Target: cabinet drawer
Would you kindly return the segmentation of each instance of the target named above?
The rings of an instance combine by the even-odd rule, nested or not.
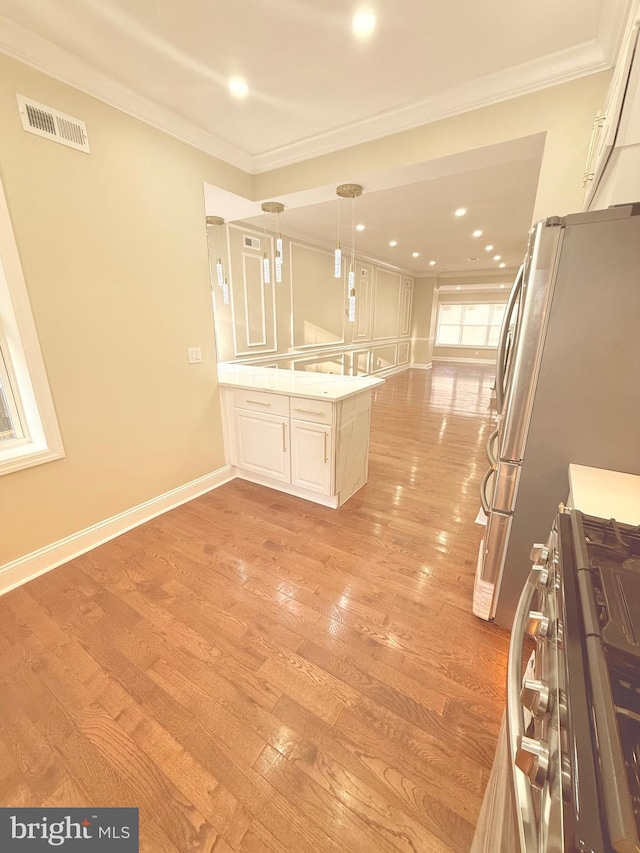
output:
[[[332,425],[333,408],[333,404],[328,401],[316,399],[300,398],[292,397],[290,400],[290,417],[294,419],[329,425]]]
[[[274,394],[267,392],[241,389],[234,389],[234,406],[237,408],[247,409],[252,411],[288,417],[289,413],[289,398],[285,395]]]

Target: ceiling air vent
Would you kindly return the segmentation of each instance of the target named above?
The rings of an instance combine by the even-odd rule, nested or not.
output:
[[[261,242],[259,238],[253,237],[247,235],[243,235],[243,239],[244,247],[254,249],[259,251],[261,247]]]
[[[90,153],[85,123],[80,120],[18,94],[17,97],[23,129],[29,132],[78,150]]]

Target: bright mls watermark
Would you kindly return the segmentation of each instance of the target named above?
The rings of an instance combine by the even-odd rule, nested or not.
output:
[[[39,853],[56,849],[78,853],[91,853],[95,850],[99,853],[139,853],[139,816],[137,808],[40,808],[0,808],[0,851],[8,853]]]

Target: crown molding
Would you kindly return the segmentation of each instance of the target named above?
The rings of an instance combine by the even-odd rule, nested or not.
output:
[[[596,40],[592,41],[536,59],[497,73],[479,78],[419,102],[264,153],[253,157],[253,171],[257,174],[349,147],[487,106],[609,69],[611,65]]]
[[[512,282],[517,272],[518,267],[508,267],[498,271],[494,268],[488,268],[473,270],[448,270],[434,274],[438,280],[455,279],[475,277],[481,281],[477,283],[484,287],[482,279],[486,278],[488,282],[492,281],[499,284]],[[466,287],[471,285],[460,285]],[[504,281],[499,280],[504,278]]]
[[[604,47],[596,39],[582,44],[458,86],[430,98],[254,156],[113,80],[63,49],[27,30],[4,16],[0,16],[0,51],[31,66],[120,110],[250,174],[259,174],[483,107],[605,70],[612,66],[609,56],[619,41],[624,12],[628,10],[626,0],[614,0],[607,15],[603,15],[601,30]]]
[[[253,166],[252,156],[223,139],[199,127],[195,124],[129,89],[51,42],[35,34],[0,14],[0,52],[20,61],[133,117],[140,120],[173,137],[250,174]]]
[[[503,290],[507,291],[511,289],[511,285],[506,283],[487,282],[486,284],[464,284],[456,286],[457,285],[439,285],[438,288],[439,293],[475,292],[473,291],[484,292],[490,292]]]

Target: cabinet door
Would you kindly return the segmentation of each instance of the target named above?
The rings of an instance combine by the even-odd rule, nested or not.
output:
[[[247,410],[235,409],[235,427],[237,447],[237,463],[238,467],[287,483],[291,483],[290,470],[289,427],[288,418],[253,412]]]
[[[291,484],[323,494],[330,495],[333,465],[333,448],[332,444],[333,432],[332,427],[291,419]]]

